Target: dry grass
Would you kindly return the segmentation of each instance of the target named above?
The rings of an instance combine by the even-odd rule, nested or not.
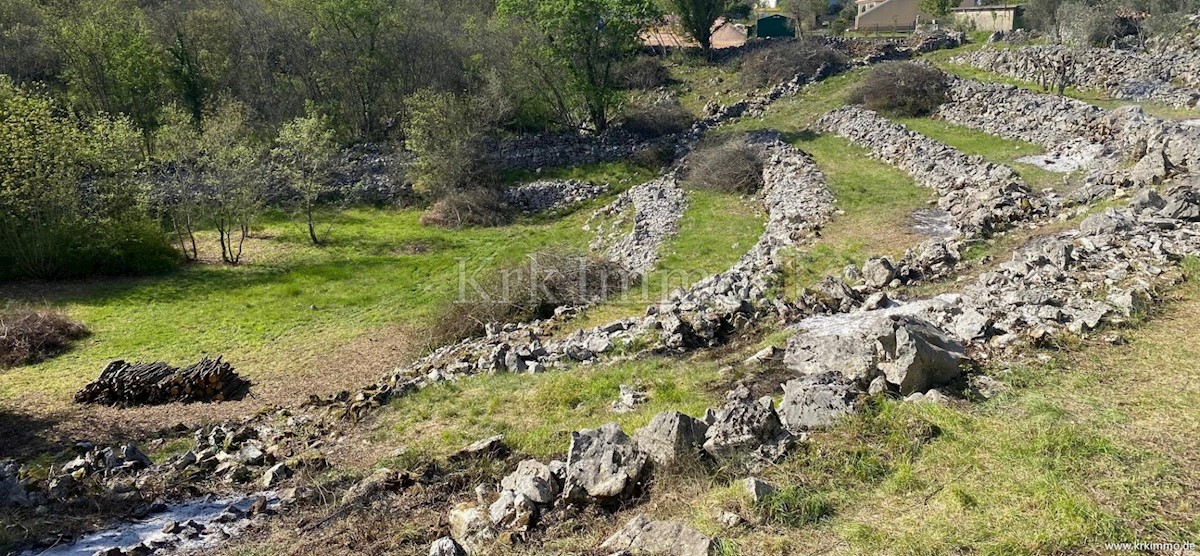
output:
[[[65,350],[75,341],[87,335],[87,327],[56,310],[46,309],[14,308],[0,311],[0,369],[33,363],[47,359]]]

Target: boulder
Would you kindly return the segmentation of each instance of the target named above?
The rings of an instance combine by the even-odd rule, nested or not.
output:
[[[786,443],[790,436],[783,427],[775,411],[770,397],[766,396],[757,400],[752,399],[748,390],[743,386],[729,393],[725,407],[716,412],[713,422],[706,431],[703,450],[717,459],[727,459],[750,453],[768,445],[774,446]]]
[[[777,490],[775,486],[755,477],[749,477],[742,481],[743,487],[753,502],[757,503],[763,501]]]
[[[896,276],[896,269],[888,258],[870,258],[863,264],[862,276],[865,284],[872,288],[881,288],[890,284]]]
[[[560,485],[558,480],[552,473],[549,467],[534,459],[529,459],[519,463],[516,471],[501,479],[501,487],[505,489],[521,495],[536,504],[551,504],[560,492]]]
[[[450,537],[441,537],[433,542],[430,547],[429,556],[463,556],[464,554],[458,544]]]
[[[489,515],[493,524],[498,528],[521,531],[526,531],[531,527],[536,516],[536,506],[524,494],[516,493],[510,490],[503,490],[498,498],[489,506]]]
[[[648,455],[655,465],[667,467],[699,461],[703,453],[702,449],[708,425],[701,421],[676,411],[665,411],[655,416],[647,426],[635,431],[634,437],[637,447]]]
[[[449,523],[451,536],[464,550],[468,554],[477,554],[483,552],[496,538],[497,534],[491,523],[487,512],[480,508],[469,504],[459,504],[449,511]]]
[[[568,453],[564,494],[569,500],[582,502],[593,501],[604,503],[618,500],[633,494],[639,486],[647,470],[649,459],[620,428],[616,423],[608,423],[597,429],[587,429],[573,433]]]
[[[631,555],[680,556],[710,556],[716,554],[718,547],[715,541],[692,528],[678,523],[662,521],[652,521],[640,515],[629,522],[616,533],[603,542],[600,548],[607,551],[624,551]]]
[[[808,375],[839,372],[845,379],[864,385],[868,384],[877,376],[882,375],[904,395],[942,384],[960,375],[962,366],[970,364],[963,344],[929,321],[913,315],[894,313],[867,312],[855,315],[854,320],[792,336],[789,341],[785,363],[789,369]]]
[[[508,449],[503,440],[503,434],[490,437],[479,440],[465,447],[450,457],[451,461],[459,461],[473,459],[478,459],[491,457],[502,458],[508,453]]]
[[[837,418],[855,411],[858,399],[863,392],[861,387],[855,382],[846,379],[839,373],[823,373],[789,381],[783,385],[784,395],[778,409],[779,416],[786,429],[795,434],[811,429],[823,428],[833,423]]]
[[[618,399],[611,404],[611,410],[615,413],[627,413],[633,411],[648,400],[648,396],[643,392],[633,387],[623,384],[619,385],[619,394]]]

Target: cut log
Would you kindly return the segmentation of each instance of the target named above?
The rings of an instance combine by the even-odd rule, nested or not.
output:
[[[124,407],[140,405],[152,405],[176,402],[220,401],[241,399],[248,391],[250,382],[237,375],[234,367],[220,358],[212,359],[206,356],[196,364],[180,369],[162,362],[142,363],[129,363],[120,360],[109,363],[96,380],[82,388],[75,396],[76,403],[92,403]]]

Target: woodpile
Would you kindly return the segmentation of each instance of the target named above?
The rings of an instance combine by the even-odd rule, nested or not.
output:
[[[198,363],[181,369],[162,362],[140,363],[128,363],[119,359],[110,363],[96,380],[82,388],[75,396],[76,403],[92,403],[123,407],[161,404],[173,402],[222,401],[242,398],[248,390],[251,383],[237,375],[232,365],[219,358],[211,359],[206,356]]]

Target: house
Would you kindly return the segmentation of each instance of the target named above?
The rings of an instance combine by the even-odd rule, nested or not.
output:
[[[855,29],[861,31],[907,31],[915,29],[918,22],[932,22],[939,19],[920,11],[917,0],[856,0],[857,14],[855,21]],[[960,19],[974,24],[976,29],[982,31],[1010,31],[1020,25],[1020,5],[997,5],[983,6],[981,0],[962,0],[961,4],[943,19]]]

